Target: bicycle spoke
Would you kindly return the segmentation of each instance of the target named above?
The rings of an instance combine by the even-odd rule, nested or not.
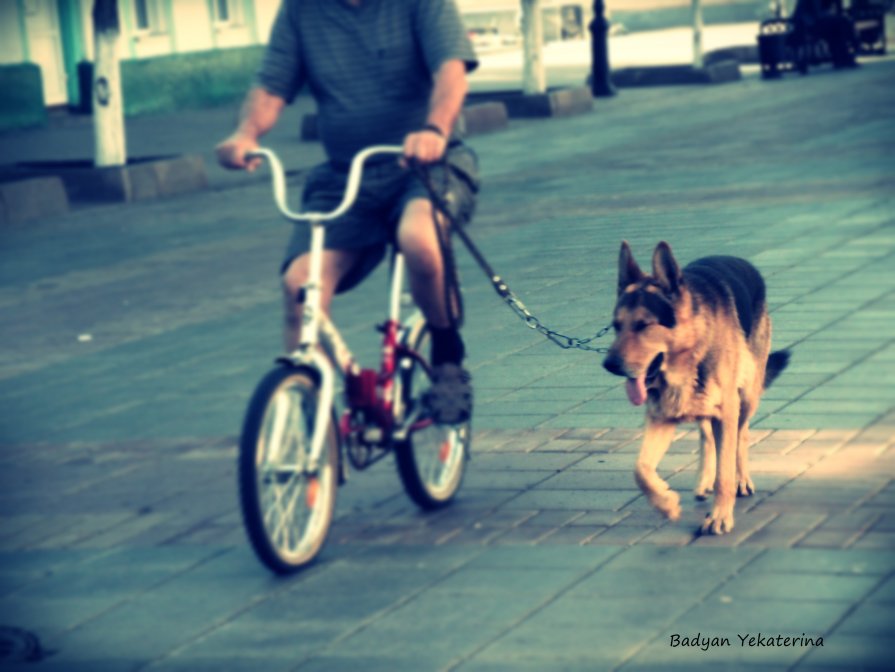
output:
[[[272,492],[274,500],[273,505],[268,509],[271,514],[278,514],[278,521],[276,527],[273,528],[272,536],[277,537],[282,526],[287,523],[291,515],[296,497],[291,498],[284,508],[283,503],[285,497],[282,495],[301,478],[297,475],[291,478],[288,482],[281,487],[272,487]],[[266,518],[265,522],[269,528],[274,524],[272,519],[269,523]],[[299,485],[292,490],[301,490]]]
[[[296,551],[302,540],[313,516],[313,509],[305,502],[303,506],[298,506],[306,492],[303,470],[309,447],[306,442],[308,421],[303,395],[294,390],[285,390],[276,396],[271,406],[265,434],[263,450],[258,453],[263,456],[262,481],[266,486],[264,524],[269,531],[271,539],[280,547],[292,552]]]
[[[458,426],[439,426],[426,417],[422,399],[425,391],[431,386],[430,371],[422,362],[408,358],[402,366],[398,392],[407,411],[401,417],[408,426],[408,437],[397,454],[400,476],[408,494],[422,509],[435,509],[445,505],[451,501],[462,481],[465,465],[468,423]],[[429,351],[430,338],[427,327],[423,324],[422,331],[413,331],[406,342],[408,349],[415,353],[425,353]]]
[[[277,528],[272,531],[271,535],[274,540],[282,539],[283,535],[288,533],[293,527],[290,523],[293,518],[295,507],[298,497],[296,496],[290,498],[286,509],[281,517]],[[281,545],[291,550],[295,550],[286,543]],[[293,491],[301,491],[300,486]]]
[[[286,395],[280,394],[275,397],[272,407],[272,418],[270,422],[269,430],[265,439],[265,450],[263,456],[267,463],[273,462],[279,458],[279,453],[283,443],[283,435],[290,413],[289,400]],[[275,451],[272,455],[269,451],[271,450]],[[262,458],[261,454],[258,459]]]
[[[323,544],[331,521],[335,497],[335,478],[338,446],[334,428],[327,425],[322,427],[325,453],[319,472],[312,476],[307,473],[310,446],[316,429],[316,410],[320,392],[313,379],[303,371],[283,367],[272,370],[260,384],[249,406],[240,445],[240,502],[250,542],[261,561],[277,573],[290,573],[313,561]]]
[[[439,472],[441,465],[439,459],[441,448],[441,442],[437,440],[439,436],[434,436],[432,443],[433,445],[426,448],[427,460],[429,464],[428,473],[428,482],[436,486],[438,485]],[[438,430],[438,435],[442,432]]]
[[[280,488],[274,485],[264,494],[265,504],[265,526],[269,529],[276,529],[283,516],[283,508]]]

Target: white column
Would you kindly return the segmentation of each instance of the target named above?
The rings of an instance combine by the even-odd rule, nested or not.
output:
[[[523,92],[527,94],[536,94],[546,92],[546,78],[543,57],[543,30],[540,0],[522,0],[523,67]]]
[[[698,69],[703,67],[703,49],[702,42],[703,26],[702,5],[701,0],[691,0],[693,32],[693,67]]]
[[[112,166],[122,166],[126,164],[126,150],[122,94],[118,48],[119,33],[117,7],[109,8],[109,0],[96,0],[94,7],[94,65],[92,95],[95,143],[95,165],[99,167]]]

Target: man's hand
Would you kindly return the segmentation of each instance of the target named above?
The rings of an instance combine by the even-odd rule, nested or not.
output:
[[[425,126],[419,130],[408,134],[403,143],[404,154],[400,163],[405,166],[413,160],[423,164],[438,162],[446,152],[449,137],[462,108],[468,86],[466,80],[466,65],[461,59],[452,59],[442,64],[434,75],[434,85]]]
[[[219,164],[227,169],[253,171],[260,165],[262,159],[256,158],[246,161],[246,154],[258,148],[258,144],[256,138],[237,133],[218,144],[215,149]]]
[[[261,159],[246,160],[246,154],[258,148],[258,139],[274,127],[286,103],[285,100],[261,87],[252,88],[244,101],[240,114],[240,121],[234,133],[216,146],[215,151],[220,165],[227,169],[253,171],[260,165]]]
[[[447,146],[447,138],[433,129],[426,128],[407,135],[403,143],[404,152],[402,164],[407,165],[411,160],[426,164],[437,162],[443,157]]]

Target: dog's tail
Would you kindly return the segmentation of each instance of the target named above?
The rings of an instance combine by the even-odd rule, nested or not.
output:
[[[771,352],[768,358],[766,366],[764,385],[764,389],[768,388],[789,363],[790,357],[790,352],[786,350]]]

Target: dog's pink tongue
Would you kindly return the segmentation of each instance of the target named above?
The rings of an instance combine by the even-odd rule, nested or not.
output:
[[[645,375],[635,378],[627,378],[625,387],[628,396],[631,403],[636,406],[642,405],[646,400],[647,394],[645,380]]]

